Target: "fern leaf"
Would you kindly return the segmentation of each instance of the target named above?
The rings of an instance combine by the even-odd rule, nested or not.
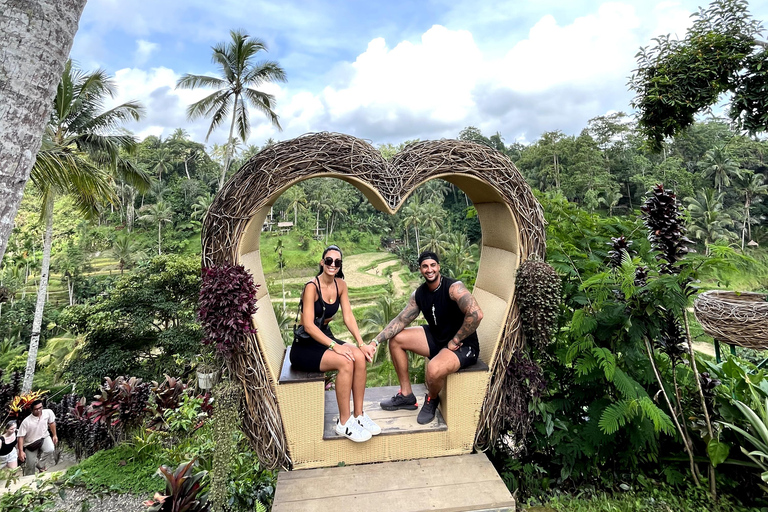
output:
[[[639,404],[641,409],[646,417],[654,423],[654,429],[658,432],[663,432],[670,435],[674,434],[675,430],[674,424],[668,415],[664,411],[657,407],[649,397],[645,396],[639,399]]]
[[[597,322],[595,318],[587,314],[584,309],[576,309],[574,312],[571,322],[571,332],[576,336],[581,336],[592,332],[597,326]]]
[[[616,368],[613,375],[613,383],[621,395],[626,399],[637,399],[640,395],[638,392],[638,388],[642,389],[639,383],[626,374],[622,369]]]
[[[607,348],[596,347],[592,349],[592,353],[598,361],[600,367],[604,372],[607,380],[612,381],[616,368],[616,356]]]
[[[609,435],[615,433],[636,415],[638,408],[636,400],[623,400],[612,404],[604,410],[599,422],[599,427],[604,433]]]
[[[579,377],[583,377],[587,375],[593,371],[598,366],[597,361],[589,354],[587,354],[582,357],[576,361],[574,367]]]
[[[587,335],[579,341],[572,344],[568,348],[565,359],[566,364],[571,364],[575,360],[577,356],[584,352],[591,350],[594,345],[594,340],[591,335]]]

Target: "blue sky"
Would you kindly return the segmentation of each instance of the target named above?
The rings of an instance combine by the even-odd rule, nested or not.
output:
[[[269,136],[282,141],[308,132],[337,131],[365,138],[376,144],[457,136],[460,129],[473,124],[489,135],[499,131],[507,142],[534,142],[544,131],[557,130],[576,135],[592,117],[618,111],[629,112],[632,95],[625,86],[635,63],[634,53],[658,34],[684,34],[699,0],[629,0],[617,2],[526,0],[484,2],[476,0],[372,1],[282,0],[278,2],[229,0],[88,0],[71,54],[83,69],[103,68],[116,77],[120,93],[115,102],[138,99],[148,108],[145,119],[127,126],[138,135],[168,136],[177,126],[186,129],[195,140],[203,141],[208,125],[207,120],[187,121],[184,108],[211,91],[175,91],[175,81],[184,73],[207,74],[217,72],[210,61],[211,45],[228,40],[230,29],[240,29],[267,42],[270,52],[263,57],[277,61],[285,68],[289,82],[264,87],[277,97],[277,108],[284,130],[278,133],[258,112],[251,115],[252,128],[248,143],[261,145]],[[768,1],[750,6],[756,19],[768,19]],[[209,142],[224,142],[227,128],[212,133]]]

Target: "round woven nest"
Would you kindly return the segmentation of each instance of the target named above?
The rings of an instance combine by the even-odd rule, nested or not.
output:
[[[768,295],[762,293],[721,291],[714,290],[700,294],[694,302],[694,312],[704,331],[719,341],[746,348],[762,350],[768,349]]]

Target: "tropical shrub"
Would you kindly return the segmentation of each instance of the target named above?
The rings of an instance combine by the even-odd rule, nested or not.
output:
[[[146,502],[147,512],[206,512],[211,509],[207,499],[207,494],[203,492],[207,484],[207,471],[192,472],[195,460],[180,464],[175,471],[165,466],[161,466],[158,471],[166,483],[165,494],[156,493],[153,499]]]
[[[498,462],[524,494],[545,494],[550,487],[564,488],[590,486],[639,475],[662,479],[673,485],[686,485],[682,472],[687,465],[690,475],[699,475],[693,457],[706,456],[710,434],[693,439],[687,422],[702,415],[695,374],[684,358],[685,331],[681,328],[694,274],[706,266],[717,264],[717,258],[683,257],[687,243],[674,197],[659,187],[646,205],[650,241],[631,237],[642,230],[639,220],[604,219],[574,207],[558,194],[542,197],[548,222],[548,261],[562,277],[564,301],[554,342],[535,356],[544,373],[529,378],[529,362],[517,360],[522,380],[532,379],[527,407],[536,416],[528,438],[502,438],[500,448],[509,455]],[[657,464],[661,456],[669,459],[662,468]]]
[[[58,322],[73,333],[84,335],[84,343],[80,357],[68,363],[64,375],[70,382],[76,382],[80,391],[87,395],[95,393],[105,375],[132,375],[147,380],[157,377],[160,370],[173,374],[180,374],[184,368],[178,361],[188,361],[198,352],[201,332],[195,321],[195,310],[200,288],[199,262],[197,258],[162,255],[143,263],[133,271],[119,277],[111,290],[87,303],[65,308]]]
[[[202,269],[203,279],[200,291],[198,317],[204,329],[203,343],[215,346],[219,354],[225,357],[229,356],[244,342],[245,336],[255,332],[252,322],[252,316],[256,311],[255,299],[257,288],[250,273],[241,265],[223,265]]]

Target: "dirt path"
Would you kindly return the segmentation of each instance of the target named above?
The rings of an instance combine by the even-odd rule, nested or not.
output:
[[[714,345],[706,342],[693,342],[693,346],[694,350],[703,354],[707,355],[711,357],[715,357],[715,350]]]
[[[383,285],[389,284],[390,276],[385,275],[385,269],[391,266],[401,265],[394,255],[383,252],[369,252],[344,257],[345,280],[351,289]],[[405,285],[399,271],[393,274],[391,278],[394,282],[395,296],[398,297],[405,293]],[[272,301],[282,303],[281,293],[279,287],[280,279],[272,277]],[[305,283],[314,277],[314,273],[285,279],[285,284],[301,284]],[[286,297],[286,304],[298,304],[299,297]],[[355,304],[355,307],[369,306],[375,304],[374,302],[360,304]],[[376,266],[364,271],[360,270],[377,262]]]

